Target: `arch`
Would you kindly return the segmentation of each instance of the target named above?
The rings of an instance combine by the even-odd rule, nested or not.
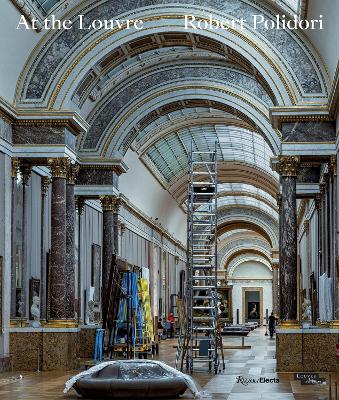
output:
[[[244,33],[238,27],[217,33],[213,30],[202,33],[208,40],[215,40],[235,50],[239,50],[259,71],[265,72],[264,77],[273,88],[276,82],[280,82],[281,89],[289,99],[285,104],[298,102],[300,98],[307,96],[318,100],[325,97],[327,83],[323,67],[305,35],[295,32],[277,31],[273,33],[261,27],[254,31],[251,15],[261,13],[269,18],[275,16],[269,7],[261,7],[257,4],[238,0],[226,0],[222,2],[215,0],[185,0],[175,5],[171,4],[171,0],[162,0],[160,5],[151,0],[136,0],[128,2],[103,1],[90,4],[73,9],[67,16],[69,18],[80,13],[91,19],[109,16],[131,15],[145,21],[145,30],[148,34],[156,32],[184,31],[183,15],[192,14],[199,18],[206,18],[209,12],[218,19],[246,17],[247,23]],[[126,30],[115,30],[107,32],[75,29],[74,30],[54,33],[50,32],[42,39],[28,61],[18,85],[17,103],[24,103],[27,98],[29,103],[33,100],[39,100],[50,108],[61,108],[57,101],[70,89],[71,83],[80,83],[79,71],[85,70],[89,60],[94,61],[104,54],[112,50],[112,35],[114,35],[114,45],[118,46],[131,39],[141,38],[145,35],[142,31],[127,34]],[[57,89],[58,93],[51,91],[51,80]],[[193,28],[185,30],[185,33],[196,33]],[[49,58],[52,53],[55,61],[49,63]],[[157,18],[157,28],[152,22]],[[206,10],[202,12],[201,5]]]
[[[227,269],[227,278],[228,280],[232,280],[234,271],[235,271],[237,267],[246,262],[254,262],[262,264],[266,266],[268,270],[272,273],[272,268],[271,264],[267,259],[260,255],[254,256],[250,254],[244,254],[237,257],[233,260],[230,263],[228,268]]]
[[[218,211],[218,236],[225,232],[234,229],[238,229],[240,227],[252,230],[256,232],[266,239],[270,244],[272,248],[278,248],[279,239],[278,225],[278,221],[271,216],[260,210],[256,209],[247,208],[243,206],[241,207],[228,206]]]

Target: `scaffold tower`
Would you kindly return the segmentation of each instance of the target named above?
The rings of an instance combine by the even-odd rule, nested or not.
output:
[[[212,151],[197,151],[192,148],[189,159],[189,175],[187,208],[188,252],[186,295],[184,302],[185,316],[181,322],[180,334],[178,344],[177,367],[181,358],[181,370],[186,362],[186,369],[191,373],[198,364],[201,368],[208,364],[208,370],[217,373],[220,369],[220,363],[224,366],[221,336],[218,327],[218,321],[217,304],[218,300],[217,289],[217,143]]]

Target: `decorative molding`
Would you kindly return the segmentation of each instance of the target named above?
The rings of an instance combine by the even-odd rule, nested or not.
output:
[[[33,109],[17,109],[11,104],[7,102],[4,98],[0,96],[0,116],[5,119],[8,123],[20,126],[42,126],[65,127],[71,130],[76,135],[86,132],[89,128],[89,125],[86,120],[81,117],[78,113],[70,111],[50,111]]]
[[[336,176],[337,174],[337,157],[336,155],[332,155],[331,154],[329,163],[328,165],[329,173],[333,174],[333,176]]]
[[[306,211],[307,205],[308,200],[306,199],[302,199],[300,203],[300,205],[297,211],[297,223],[298,227],[300,225],[302,220],[304,216]]]
[[[69,164],[67,170],[67,184],[69,184],[74,185],[76,181],[76,178],[80,168],[78,164]]]
[[[333,80],[332,87],[329,96],[329,113],[333,119],[335,119],[339,111],[339,61],[338,61],[335,73]]]
[[[297,176],[300,165],[300,157],[298,156],[279,156],[279,161],[278,170],[280,175],[283,176],[295,177]]]
[[[293,122],[301,122],[310,121],[321,122],[326,121],[326,122],[334,120],[330,114],[329,109],[326,105],[318,105],[316,106],[279,106],[271,107],[269,112],[270,120],[272,124],[273,128],[281,130],[282,123]]]
[[[42,14],[32,1],[28,0],[11,0],[12,2],[17,8],[20,12],[22,14],[32,23],[33,18],[34,19],[36,20],[35,25],[36,27],[35,31],[40,32],[43,28],[43,16]]]

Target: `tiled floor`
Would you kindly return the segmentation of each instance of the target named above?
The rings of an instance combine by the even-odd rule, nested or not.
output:
[[[225,349],[226,370],[217,375],[206,372],[206,367],[200,372],[195,372],[193,376],[203,389],[210,394],[210,398],[217,400],[329,400],[339,400],[334,398],[334,390],[332,390],[332,399],[328,398],[328,385],[321,386],[303,385],[294,379],[292,374],[276,374],[275,369],[275,340],[264,336],[265,332],[263,329],[257,329],[248,336],[245,341],[245,345],[252,345],[251,349]],[[28,399],[32,400],[43,399],[76,399],[77,397],[73,390],[66,395],[62,393],[64,383],[72,374],[51,372],[36,374],[38,373],[23,374],[23,379],[18,379],[19,374],[0,374],[0,400],[7,400]],[[162,342],[158,359],[165,361],[170,365],[174,365],[176,340],[167,340]],[[272,378],[280,379],[275,383],[250,383],[246,385],[236,381],[240,375],[245,379]],[[224,345],[241,345],[241,338],[224,338]],[[193,399],[191,393],[187,391],[181,399]]]

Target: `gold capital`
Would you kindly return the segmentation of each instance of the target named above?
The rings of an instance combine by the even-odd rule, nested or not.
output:
[[[70,162],[68,158],[55,158],[53,159],[49,159],[48,162],[49,167],[53,178],[67,178],[67,172]]]
[[[20,172],[22,177],[22,181],[24,185],[27,185],[31,174],[32,169],[32,165],[22,164],[20,166]]]
[[[298,156],[279,156],[279,174],[282,176],[289,176],[294,177],[292,176],[297,176],[300,165],[300,157]]]
[[[100,196],[100,199],[103,211],[115,211],[115,197],[113,196],[107,195],[105,196]]]

